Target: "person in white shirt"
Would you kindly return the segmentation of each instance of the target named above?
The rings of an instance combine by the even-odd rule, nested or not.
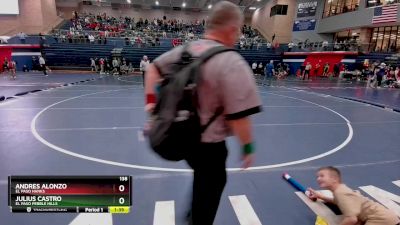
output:
[[[257,72],[257,62],[255,62],[253,63],[251,68],[252,68],[254,74],[258,73]]]
[[[294,45],[294,44],[295,43],[291,42],[288,44],[288,50],[290,53],[292,49]]]
[[[267,42],[267,45],[266,43],[268,51],[270,50],[272,45],[271,44],[270,42]]]
[[[91,44],[93,44],[95,40],[94,36],[91,34],[90,34],[88,38]]]
[[[45,60],[42,55],[41,57],[40,55],[39,60],[39,64],[45,76],[48,76],[47,73],[46,65]]]
[[[143,58],[140,63],[140,70],[142,73],[143,85],[144,87],[145,81],[145,77],[144,77],[146,70],[147,67],[150,63],[150,59],[149,61],[147,56],[143,56]]]
[[[18,36],[21,42],[21,44],[25,44],[26,42],[25,43],[27,35],[25,33],[21,32],[16,36]]]
[[[114,58],[112,62],[113,70],[113,75],[119,75],[119,69],[120,69],[118,60],[115,58]]]
[[[323,50],[326,51],[328,50],[328,45],[329,45],[328,41],[324,40],[322,46],[323,46]]]
[[[93,58],[90,59],[91,63],[91,71],[92,71],[96,72],[96,68],[95,61]]]

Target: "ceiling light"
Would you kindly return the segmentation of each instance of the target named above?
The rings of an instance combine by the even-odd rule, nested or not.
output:
[[[256,10],[258,8],[254,7],[249,7],[250,10]]]
[[[262,0],[257,0],[257,2],[260,2]]]
[[[154,3],[158,6],[159,5],[159,1],[157,1]]]
[[[127,3],[131,4],[131,0],[127,0]]]
[[[208,6],[208,9],[211,9],[212,7],[212,5],[210,3]]]
[[[184,1],[182,4],[182,7],[186,7],[186,3]]]

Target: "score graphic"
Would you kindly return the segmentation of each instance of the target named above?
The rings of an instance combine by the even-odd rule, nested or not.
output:
[[[41,212],[69,212],[102,213],[128,213],[132,202],[132,180],[131,176],[9,176],[8,179],[9,196],[8,203],[12,212],[38,213]]]

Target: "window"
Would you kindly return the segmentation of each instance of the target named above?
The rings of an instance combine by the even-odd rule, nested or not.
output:
[[[288,5],[276,5],[271,8],[270,17],[277,15],[287,15]]]
[[[372,32],[371,39],[369,45],[369,51],[386,52],[396,52],[400,51],[400,26],[389,26],[387,27],[382,27],[374,28]]]
[[[387,5],[400,3],[400,0],[366,0],[366,7],[372,7],[384,5]]]
[[[323,18],[332,16],[340,14],[354,11],[358,10],[359,4],[359,0],[326,0],[324,9]],[[396,1],[400,1],[400,0],[396,0]]]

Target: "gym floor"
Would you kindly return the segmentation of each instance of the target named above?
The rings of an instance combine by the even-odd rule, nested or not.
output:
[[[152,225],[186,224],[184,219],[190,199],[189,195],[192,181],[191,172],[184,162],[168,162],[159,158],[148,148],[147,143],[141,132],[145,119],[141,76],[102,77],[92,74],[51,74],[48,78],[38,73],[19,75],[14,82],[0,76],[0,96],[12,96],[17,93],[38,89],[45,90],[0,102],[0,224],[11,225],[79,224]],[[344,182],[354,189],[370,184],[400,196],[400,189],[391,182],[400,180],[400,153],[399,149],[400,127],[400,113],[390,110],[400,107],[400,91],[396,89],[369,89],[365,84],[351,81],[317,80],[305,82],[292,79],[274,83],[270,86],[258,87],[263,101],[263,112],[253,117],[257,153],[254,167],[244,171],[240,170],[240,147],[235,138],[228,138],[229,155],[227,164],[229,168],[228,180],[214,225],[241,225],[254,224],[289,225],[315,224],[315,213],[295,194],[296,190],[281,178],[283,172],[287,172],[305,186],[317,188],[315,173],[318,167],[332,165],[342,169]],[[130,214],[123,215],[97,214],[11,214],[7,204],[7,179],[8,175],[131,175],[133,179],[133,203]],[[169,202],[167,210],[175,213],[174,219],[158,224],[158,217],[164,214],[155,210],[156,203]],[[381,108],[375,105],[383,105],[392,109]],[[344,98],[353,98],[361,101],[355,101]],[[62,86],[67,83],[75,83],[70,85]]]

